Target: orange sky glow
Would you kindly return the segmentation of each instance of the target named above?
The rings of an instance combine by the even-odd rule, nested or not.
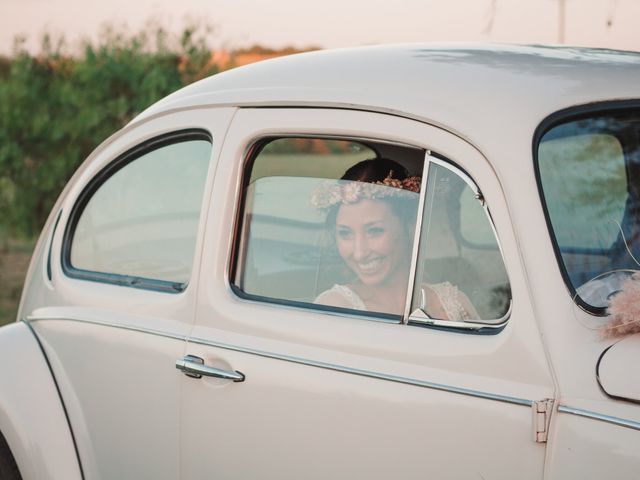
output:
[[[289,46],[300,48],[312,46],[327,48],[398,42],[471,41],[527,43],[564,43],[573,45],[623,49],[640,51],[640,35],[637,24],[640,17],[640,0],[451,0],[447,2],[440,0],[324,0],[320,2],[240,0],[113,0],[99,2],[83,0],[0,0],[0,54],[11,54],[14,37],[25,34],[27,47],[36,52],[43,32],[65,37],[70,49],[85,39],[96,40],[106,24],[134,33],[150,22],[176,32],[186,25],[197,23],[213,27],[210,44],[215,48],[242,48],[257,44],[274,48]]]

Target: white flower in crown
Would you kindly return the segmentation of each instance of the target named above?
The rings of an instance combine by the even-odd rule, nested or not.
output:
[[[312,192],[310,200],[312,205],[319,209],[327,209],[339,204],[352,204],[364,199],[377,199],[395,197],[401,197],[415,199],[416,194],[420,193],[421,178],[416,176],[410,177],[403,180],[396,179],[392,177],[394,171],[390,171],[386,178],[382,181],[378,181],[374,183],[357,181],[340,180],[324,182]]]
[[[341,186],[341,199],[343,203],[355,203],[359,201],[364,195],[364,190],[361,186],[365,185],[359,182],[352,181],[354,182],[347,182]]]

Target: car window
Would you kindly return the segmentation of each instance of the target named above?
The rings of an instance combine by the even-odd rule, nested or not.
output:
[[[429,167],[425,204],[424,208],[412,305],[412,320],[450,320],[490,324],[502,321],[509,311],[511,304],[511,291],[508,277],[498,242],[483,198],[477,187],[466,174],[449,163],[434,158]],[[461,237],[464,230],[479,240],[478,244],[470,243]]]
[[[343,310],[398,317],[403,315],[419,196],[419,192],[384,184],[384,178],[415,177],[421,175],[424,159],[424,150],[376,143],[336,139],[308,138],[282,138],[267,141],[257,149],[259,153],[249,162],[245,185],[241,232],[238,242],[238,260],[233,274],[234,284],[239,295],[274,302],[322,309]],[[382,171],[381,183],[342,179],[346,172],[366,164]],[[392,290],[385,287],[392,279],[395,283]],[[371,296],[374,292],[383,292],[377,300]]]
[[[199,131],[164,137],[148,142],[117,159],[95,178],[84,191],[71,215],[66,252],[66,271],[72,276],[145,288],[157,288],[178,291],[184,288],[191,274],[204,187],[211,154],[211,142],[207,135]]]
[[[460,209],[459,216],[460,220],[459,229],[460,236],[459,241],[471,248],[482,248],[495,249],[496,240],[495,234],[489,221],[487,222],[485,216],[478,214],[478,199],[472,194],[470,190],[464,190],[460,197]]]
[[[639,217],[640,213],[640,117],[637,113],[620,111],[612,113],[600,113],[555,125],[542,136],[537,149],[537,163],[543,200],[561,268],[572,293],[577,302],[593,313],[601,313],[608,304],[609,298],[619,290],[625,278],[640,267],[637,261],[640,257]]]
[[[446,163],[430,163],[426,195],[420,193],[426,152],[420,149],[359,141],[291,138],[271,140],[253,150],[259,152],[248,162],[235,268],[232,274],[235,291],[241,296],[275,303],[404,320],[408,307],[415,311],[412,320],[443,320],[453,323],[494,324],[505,318],[511,303],[510,287],[498,243],[484,203],[478,191],[470,187],[471,181],[454,167],[445,167]],[[479,247],[462,239],[463,228],[483,241]],[[416,236],[421,198],[425,199],[422,234]],[[408,286],[418,257],[415,287]],[[412,305],[407,304],[407,295],[413,288]],[[417,238],[421,249],[415,250]]]

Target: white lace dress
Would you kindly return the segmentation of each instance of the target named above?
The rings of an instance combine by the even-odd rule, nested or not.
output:
[[[446,316],[446,320],[461,321],[477,319],[478,315],[466,296],[454,285],[449,282],[445,282],[437,284],[431,284],[424,287],[428,288],[435,295],[441,306]],[[320,294],[316,299],[314,303],[321,304],[327,304],[326,300],[337,295],[344,299],[347,308],[351,308],[357,310],[368,310],[366,304],[355,291],[346,285],[335,284],[332,288]]]
[[[356,292],[346,285],[333,284],[335,285],[332,288],[326,291],[319,295],[315,302],[316,303],[322,303],[322,297],[326,295],[336,294],[343,298],[346,302],[348,306],[347,308],[350,308],[358,310],[368,310],[363,300],[359,296]]]

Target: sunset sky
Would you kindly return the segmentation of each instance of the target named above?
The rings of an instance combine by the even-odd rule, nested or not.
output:
[[[291,45],[295,47],[317,46],[326,48],[395,42],[444,41],[481,41],[531,43],[559,43],[561,37],[559,5],[563,0],[448,0],[324,0],[316,2],[285,0],[110,0],[106,1],[76,0],[0,0],[0,54],[10,54],[15,35],[26,35],[31,49],[38,45],[40,36],[46,31],[56,35],[64,35],[71,46],[78,45],[83,38],[95,39],[107,23],[137,33],[149,20],[177,32],[186,24],[198,22],[213,26],[212,46],[231,48],[246,47],[257,43],[276,48]],[[565,0],[564,44],[640,50],[640,0]]]

